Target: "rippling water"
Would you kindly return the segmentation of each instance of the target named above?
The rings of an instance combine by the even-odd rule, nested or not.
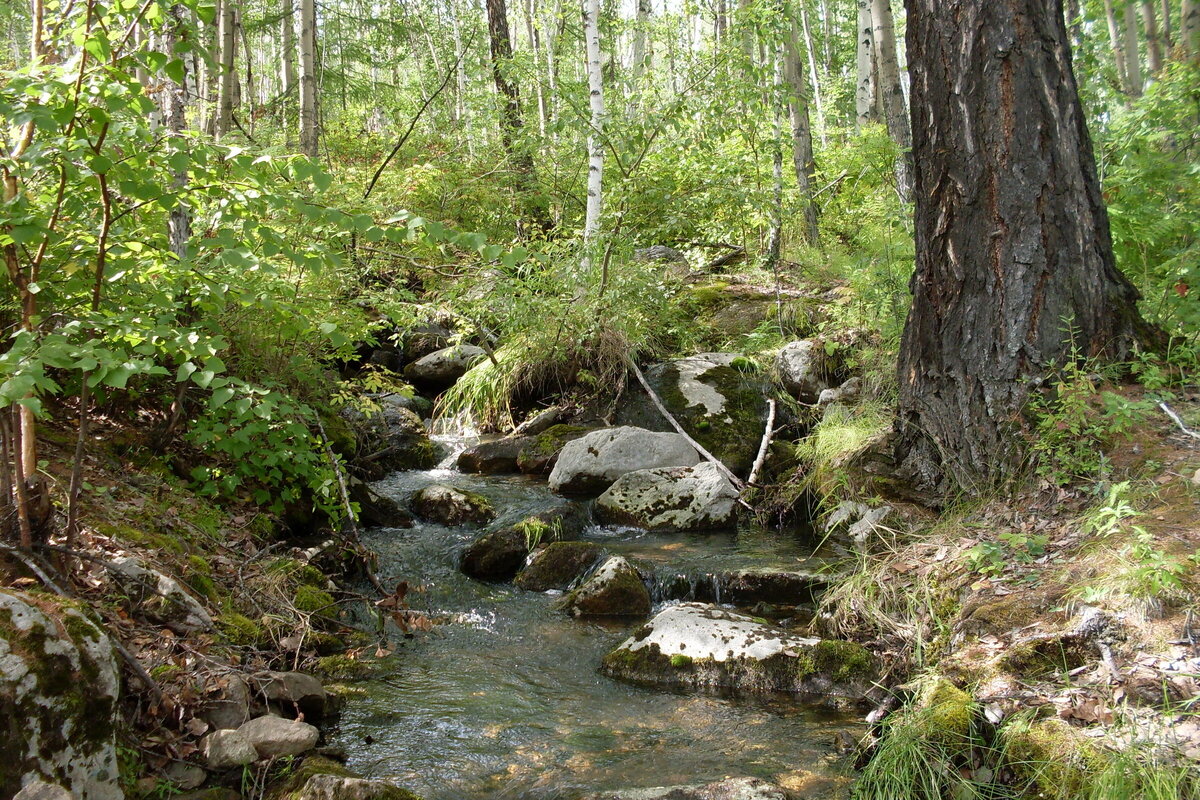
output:
[[[420,524],[412,529],[378,529],[364,532],[365,543],[380,554],[382,576],[425,587],[409,597],[411,604],[450,621],[398,645],[391,672],[361,685],[366,692],[350,702],[332,739],[351,753],[351,766],[367,775],[394,778],[430,800],[478,798],[576,798],[586,791],[695,782],[744,775],[772,778],[814,796],[836,796],[843,783],[830,743],[838,731],[861,732],[857,720],[797,703],[789,697],[756,698],[677,694],[627,686],[597,674],[600,657],[623,640],[634,623],[602,624],[572,620],[555,611],[556,597],[470,580],[457,571],[457,553],[479,530]],[[651,536],[629,531],[594,529],[585,534],[618,552],[696,570],[732,569],[755,565],[800,566],[811,554],[796,534],[750,529],[733,534]],[[528,478],[467,476],[445,469],[395,474],[375,487],[402,501],[422,486],[437,482],[471,489],[490,497],[508,522],[557,502],[540,481]]]

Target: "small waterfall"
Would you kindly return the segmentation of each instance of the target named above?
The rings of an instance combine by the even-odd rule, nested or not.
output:
[[[647,584],[652,600],[655,605],[671,601],[691,601],[710,602],[720,604],[722,593],[721,588],[722,578],[721,574],[699,570],[681,570],[666,565],[656,567],[652,574],[647,577]]]
[[[426,424],[432,441],[444,450],[445,454],[436,466],[438,470],[455,470],[459,454],[479,442],[481,435],[473,420],[463,415],[450,416],[427,420]]]

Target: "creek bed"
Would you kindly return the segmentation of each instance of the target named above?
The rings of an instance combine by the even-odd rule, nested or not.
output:
[[[408,595],[411,605],[448,621],[397,645],[391,672],[359,685],[366,691],[350,701],[330,739],[350,752],[350,767],[370,776],[393,778],[428,799],[517,798],[573,800],[587,791],[698,782],[730,776],[756,776],[833,792],[842,780],[831,749],[835,736],[843,731],[857,737],[862,729],[856,718],[802,704],[789,697],[744,697],[679,694],[629,686],[603,677],[596,670],[602,656],[622,641],[636,622],[612,624],[573,620],[554,610],[557,597],[471,580],[457,570],[457,554],[481,529],[420,523],[411,529],[376,529],[363,532],[364,544],[379,553],[383,580],[406,580],[424,590]],[[595,528],[584,535],[617,551],[659,562],[677,556],[688,568],[707,569],[797,565],[809,555],[794,534],[751,529],[742,534],[654,536]],[[394,474],[374,487],[402,502],[424,485],[444,483],[479,492],[492,500],[506,524],[558,502],[540,480],[514,476],[473,476],[442,469]]]

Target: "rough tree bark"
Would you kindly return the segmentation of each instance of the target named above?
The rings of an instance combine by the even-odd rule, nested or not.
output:
[[[301,17],[299,49],[300,59],[300,112],[299,116],[300,140],[300,150],[314,160],[318,154],[317,93],[316,72],[316,15],[315,0],[300,0],[300,13]]]
[[[640,79],[643,74],[650,69],[650,50],[647,44],[649,40],[649,28],[652,11],[651,0],[637,0],[637,14],[633,42],[633,62],[632,67],[635,80]]]
[[[1136,342],[1155,338],[1136,310],[1137,290],[1115,267],[1108,222],[1073,70],[1060,4],[1043,0],[964,0],[950,16],[938,0],[907,0],[916,180],[915,236],[917,257],[912,306],[903,336],[899,364],[900,398],[896,451],[900,475],[922,489],[935,492],[987,490],[1011,477],[1023,459],[1022,410],[1041,379],[1070,357],[1124,359]]]
[[[886,122],[889,134],[900,150],[894,166],[898,192],[905,203],[912,199],[913,184],[912,171],[912,137],[898,63],[895,33],[890,0],[872,0],[871,14],[874,25],[874,39],[877,56],[879,80],[878,92],[883,96]]]
[[[288,124],[294,111],[297,95],[297,78],[295,58],[296,44],[295,17],[295,7],[294,0],[282,0],[282,4],[280,24],[281,70],[283,120],[290,137],[291,128]]]

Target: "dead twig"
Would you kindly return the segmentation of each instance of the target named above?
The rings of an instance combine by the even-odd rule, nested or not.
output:
[[[748,486],[755,485],[759,473],[762,468],[767,456],[769,446],[774,435],[774,424],[776,413],[776,400],[772,397],[768,402],[768,418],[758,452],[747,481]]]

